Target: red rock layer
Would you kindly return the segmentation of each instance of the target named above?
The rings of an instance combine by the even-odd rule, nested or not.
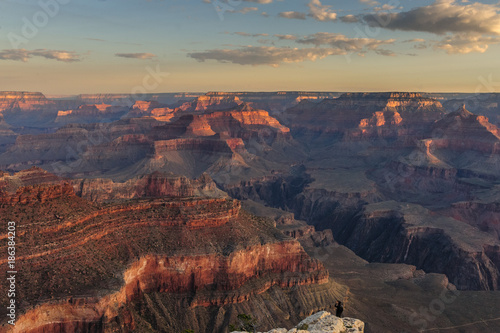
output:
[[[190,299],[190,307],[204,307],[240,303],[275,286],[285,288],[328,282],[328,273],[319,262],[310,258],[303,250],[299,243],[284,236],[269,223],[240,211],[240,202],[230,199],[205,199],[201,198],[175,199],[160,198],[135,200],[111,204],[91,203],[74,195],[71,187],[62,187],[68,192],[53,194],[57,183],[32,185],[39,190],[33,200],[23,200],[7,205],[0,205],[0,214],[4,219],[16,221],[16,269],[24,273],[18,275],[16,297],[23,300],[17,307],[17,323],[15,327],[3,326],[0,331],[31,332],[105,331],[112,325],[119,325],[121,330],[134,330],[134,316],[126,311],[129,302],[140,301],[145,293],[172,293]],[[162,176],[154,175],[146,179],[145,191],[160,196],[167,187]],[[0,235],[0,250],[6,251],[7,237],[6,233]],[[0,301],[5,303],[7,294],[3,283],[0,287]],[[16,192],[31,193],[31,186],[21,186]],[[5,319],[5,309],[0,309],[0,315]],[[7,264],[3,258],[0,265]]]
[[[217,306],[245,302],[253,295],[261,293],[276,285],[285,288],[302,285],[327,283],[328,275],[319,262],[311,260],[296,240],[268,245],[256,246],[232,253],[229,257],[217,255],[195,256],[179,256],[169,257],[154,255],[149,255],[132,264],[124,273],[124,285],[118,292],[105,296],[99,300],[91,298],[53,304],[43,304],[27,312],[19,318],[12,332],[66,332],[82,327],[87,329],[103,327],[120,315],[119,311],[126,303],[138,298],[143,294],[154,292],[184,294],[209,289],[211,297],[199,297],[190,304],[191,307],[204,306]],[[256,289],[249,289],[245,292],[237,291],[251,281],[261,279],[267,279]],[[123,323],[122,329],[134,330],[134,321],[131,317],[129,322]]]

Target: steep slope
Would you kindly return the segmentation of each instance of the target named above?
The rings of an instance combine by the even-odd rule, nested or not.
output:
[[[4,152],[5,148],[14,143],[16,138],[19,135],[13,131],[11,126],[6,122],[5,121],[3,114],[0,113],[0,153]]]
[[[17,308],[16,332],[74,331],[120,331],[132,330],[137,332],[176,331],[189,327],[201,332],[227,332],[228,323],[241,311],[252,311],[266,327],[296,324],[300,318],[333,303],[339,288],[328,281],[328,273],[318,261],[310,258],[296,241],[282,235],[267,221],[242,212],[238,201],[222,198],[171,198],[162,196],[163,192],[153,192],[156,198],[140,199],[104,204],[90,202],[75,195],[72,186],[54,176],[34,168],[29,172],[6,177],[21,180],[14,186],[15,181],[10,181],[10,189],[4,193],[0,211],[3,220],[16,221],[16,269],[23,273],[16,276],[17,299],[22,299]],[[262,300],[272,294],[280,297],[281,306]],[[0,236],[1,246],[6,251],[7,238],[5,233]],[[8,300],[3,284],[0,288],[3,305]],[[9,333],[13,327],[4,324],[0,331]],[[5,319],[5,310],[0,312]]]

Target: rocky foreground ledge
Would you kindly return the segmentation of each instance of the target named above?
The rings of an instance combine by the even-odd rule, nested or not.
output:
[[[302,321],[294,328],[290,330],[283,328],[272,329],[266,333],[364,333],[364,322],[353,318],[340,318],[326,311],[322,311],[308,317]],[[235,331],[231,333],[246,333],[239,331]]]

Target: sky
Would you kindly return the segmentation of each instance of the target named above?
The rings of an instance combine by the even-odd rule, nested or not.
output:
[[[392,0],[386,1],[364,0],[339,1],[333,0],[0,0],[0,91],[38,91],[51,95],[64,95],[84,93],[130,93],[230,91],[391,91],[447,92],[500,92],[500,3],[496,1],[438,0]]]

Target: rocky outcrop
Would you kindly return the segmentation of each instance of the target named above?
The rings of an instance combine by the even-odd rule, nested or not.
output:
[[[11,176],[7,173],[0,174],[0,205],[32,204],[43,203],[55,199],[75,195],[72,186],[66,181],[37,167],[19,172]]]
[[[466,109],[478,115],[486,116],[494,125],[499,126],[500,124],[500,117],[499,113],[500,109],[500,94],[496,93],[481,93],[483,94],[466,95],[454,94],[447,99],[442,105],[449,111],[455,111],[465,105]]]
[[[128,110],[126,107],[113,106],[108,104],[93,104],[91,105],[82,105],[74,110],[69,110],[59,111],[55,120],[56,123],[60,125],[64,125],[72,123],[77,124],[85,124],[109,122],[115,121],[121,118]]]
[[[441,118],[444,113],[444,109],[438,101],[424,97],[416,93],[347,93],[336,99],[326,99],[317,104],[307,101],[303,101],[296,106],[289,109],[282,115],[282,119],[286,125],[290,126],[293,132],[304,138],[322,136],[331,141],[332,137],[344,137],[349,141],[373,137],[396,139],[403,136],[403,141],[407,140],[407,136],[421,137],[425,135],[424,130],[428,130],[428,125]]]
[[[351,318],[339,318],[330,313],[325,311],[321,311],[308,317],[302,321],[294,328],[290,330],[283,328],[277,328],[267,332],[268,333],[364,333],[364,323],[359,320]],[[238,331],[232,331],[235,333],[245,333]]]
[[[206,94],[208,95],[201,96],[197,98],[191,102],[187,102],[180,106],[179,109],[185,112],[201,112],[222,110],[226,110],[234,108],[243,103],[237,96],[226,96],[222,95]]]
[[[155,197],[170,197],[217,196],[221,197],[224,196],[222,192],[218,190],[215,184],[208,175],[204,174],[197,179],[191,180],[186,177],[156,172],[146,176],[139,176],[121,183],[112,181],[111,179],[90,179],[74,180],[73,184],[76,194],[85,199],[98,202],[120,200],[127,200],[136,198]]]
[[[123,118],[130,118],[151,117],[159,121],[167,122],[174,118],[175,114],[178,110],[169,107],[156,101],[136,101],[129,112]]]
[[[48,100],[42,93],[36,92],[0,92],[0,112],[7,110],[13,110],[34,111],[47,106],[54,105],[56,104],[52,101]]]
[[[57,103],[46,98],[42,93],[30,92],[0,92],[0,113],[4,116],[6,121],[11,125],[20,127],[25,126],[37,127],[50,126],[54,120],[57,114]]]
[[[314,101],[318,102],[327,98],[335,98],[339,96],[339,93],[327,92],[312,92],[290,91],[279,91],[277,92],[210,92],[206,94],[207,97],[212,98],[234,99],[237,98],[245,103],[249,103],[256,108],[270,111],[273,115],[278,114],[304,100]]]
[[[429,144],[434,149],[449,149],[458,152],[476,151],[491,154],[498,154],[500,151],[500,130],[495,126],[490,123],[486,117],[476,115],[470,112],[463,106],[455,112],[449,113],[441,120],[436,123],[433,128],[433,135]]]

